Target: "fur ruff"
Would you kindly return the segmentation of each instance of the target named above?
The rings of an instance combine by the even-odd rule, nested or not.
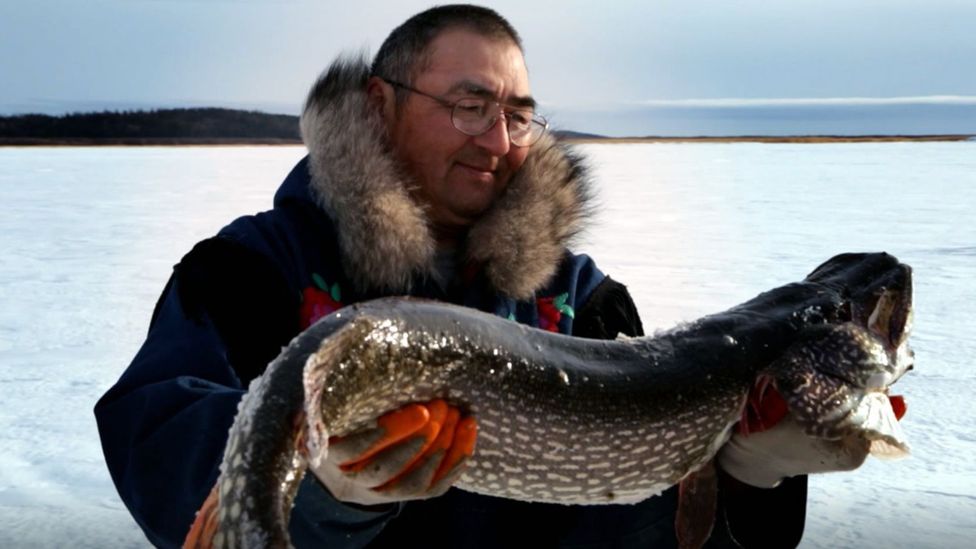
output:
[[[408,292],[415,277],[434,277],[436,244],[424,210],[410,196],[407,189],[413,184],[388,149],[379,112],[367,108],[365,86],[370,70],[363,57],[338,58],[311,89],[301,119],[301,133],[308,150],[313,193],[318,203],[336,223],[345,271],[362,291],[377,290],[388,293]],[[483,267],[490,283],[498,292],[516,299],[528,299],[553,277],[568,243],[580,231],[590,209],[590,194],[582,160],[548,134],[533,146],[524,164],[494,206],[469,229],[464,248],[466,262],[474,262]]]

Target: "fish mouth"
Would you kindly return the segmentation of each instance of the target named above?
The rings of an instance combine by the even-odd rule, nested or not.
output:
[[[906,265],[900,265],[900,268],[891,273],[884,285],[876,290],[872,298],[868,298],[865,311],[869,311],[864,319],[864,312],[861,313],[860,323],[867,328],[879,339],[884,343],[887,350],[895,351],[905,344],[912,328],[913,314],[913,288],[911,272],[911,268]]]
[[[824,315],[829,323],[851,322],[869,333],[874,341],[880,343],[889,357],[889,362],[895,366],[895,377],[886,381],[885,385],[889,385],[913,368],[913,353],[908,345],[908,339],[912,330],[914,317],[913,274],[911,267],[901,263],[888,254],[842,254],[823,264],[808,275],[807,280],[821,284],[837,292],[842,297],[833,313]]]
[[[848,422],[861,440],[869,443],[869,454],[882,459],[894,459],[906,456],[910,452],[906,437],[900,427],[900,415],[894,411],[891,399],[897,398],[904,414],[904,403],[902,397],[892,397],[889,387],[914,367],[914,353],[908,344],[908,339],[913,327],[913,287],[911,267],[902,264],[885,275],[863,300],[863,308],[854,308],[854,322],[864,327],[881,346],[886,356],[887,367],[868,379],[862,396],[848,418]]]

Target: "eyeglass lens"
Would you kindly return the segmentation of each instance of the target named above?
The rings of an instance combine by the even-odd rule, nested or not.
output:
[[[452,121],[456,128],[463,133],[474,136],[483,134],[491,129],[497,121],[499,117],[503,116],[503,109],[499,104],[479,99],[462,99],[455,104],[452,113]],[[517,146],[528,146],[536,142],[541,136],[546,128],[545,120],[534,115],[531,111],[515,110],[504,113],[507,129],[511,142]]]

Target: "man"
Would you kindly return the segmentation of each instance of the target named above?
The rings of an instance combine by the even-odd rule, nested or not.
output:
[[[498,13],[474,6],[443,6],[416,15],[390,34],[370,68],[358,60],[337,61],[311,91],[302,119],[302,133],[310,154],[285,179],[270,211],[238,219],[188,253],[177,266],[155,309],[147,340],[119,381],[95,407],[107,464],[122,498],[152,543],[161,546],[179,545],[216,479],[227,433],[245,388],[290,339],[320,317],[350,303],[388,295],[416,295],[465,305],[541,328],[584,337],[642,336],[641,324],[626,288],[602,274],[591,259],[565,250],[589,209],[585,173],[580,161],[545,133],[546,123],[535,111],[518,35]],[[392,444],[371,457],[334,451],[324,466],[306,476],[297,498],[289,529],[297,546],[565,546],[674,547],[675,489],[636,505],[573,507],[517,502],[446,489],[462,470],[471,449],[459,433],[452,444],[460,458],[443,482],[435,482],[429,466],[423,483],[397,482],[402,472],[418,474],[416,436]],[[802,475],[770,490],[755,489],[724,476],[723,499],[713,545],[729,544],[730,534],[779,546],[796,544],[802,531],[806,483]],[[451,414],[470,429],[478,418],[458,418],[463,411],[443,403],[417,403],[423,426],[433,414]],[[762,469],[764,454],[746,446],[735,461],[739,470]],[[389,430],[381,419],[374,429],[346,439],[369,446]],[[763,476],[768,486],[804,469],[788,468]],[[349,464],[357,462],[382,475],[363,475]]]

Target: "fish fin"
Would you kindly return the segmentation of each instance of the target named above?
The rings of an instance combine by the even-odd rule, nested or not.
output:
[[[183,544],[183,549],[211,549],[216,532],[219,525],[219,499],[218,482],[214,486],[197,513]]]
[[[887,460],[900,459],[910,455],[910,450],[904,447],[892,444],[884,440],[872,440],[869,451],[871,455],[877,458]]]
[[[896,419],[900,421],[907,411],[907,405],[905,401],[903,396],[899,395],[889,395],[889,399],[891,403]]]
[[[702,547],[711,535],[715,522],[718,494],[718,478],[713,459],[704,466],[682,479],[679,485],[678,504],[675,521],[675,530],[678,541],[678,547],[682,549],[698,548]]]
[[[741,418],[736,427],[737,433],[743,435],[765,431],[776,425],[788,412],[788,405],[776,388],[773,378],[768,375],[761,375],[755,382],[747,397]]]

